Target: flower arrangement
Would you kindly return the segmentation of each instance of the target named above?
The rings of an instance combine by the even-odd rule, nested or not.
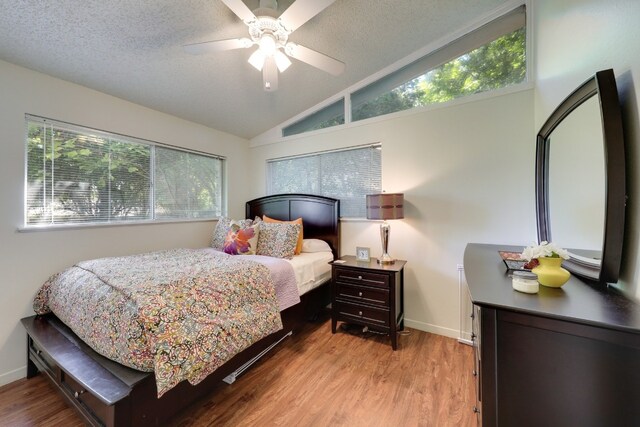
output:
[[[543,241],[538,245],[534,245],[526,247],[520,256],[521,260],[529,261],[524,267],[530,269],[538,265],[538,258],[546,257],[551,258],[556,258],[569,259],[569,255],[566,250],[558,247],[553,243]]]

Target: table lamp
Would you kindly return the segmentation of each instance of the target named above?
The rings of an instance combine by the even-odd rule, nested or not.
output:
[[[381,256],[378,260],[378,264],[392,264],[396,262],[388,253],[388,244],[389,240],[390,226],[387,220],[394,219],[400,219],[404,218],[403,211],[403,201],[404,195],[401,193],[383,193],[379,194],[366,195],[366,203],[367,219],[384,220],[380,227],[380,231],[382,247],[383,252]]]

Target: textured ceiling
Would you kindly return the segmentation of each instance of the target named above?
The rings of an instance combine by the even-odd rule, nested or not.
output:
[[[196,56],[185,53],[181,46],[189,43],[247,36],[246,27],[220,0],[0,0],[0,59],[60,78],[170,114],[246,138],[251,138],[275,126],[428,44],[462,27],[503,4],[507,0],[338,0],[294,32],[289,39],[347,63],[343,75],[335,77],[295,60],[290,68],[280,76],[278,92],[263,92],[261,74],[246,62],[253,49],[229,51]],[[291,4],[292,0],[279,0],[279,14]],[[258,0],[244,0],[251,10],[258,8]]]

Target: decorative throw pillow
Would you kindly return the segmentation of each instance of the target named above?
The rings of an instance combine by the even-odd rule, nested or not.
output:
[[[270,223],[262,222],[260,228],[260,233],[258,243],[257,254],[279,258],[285,258],[290,259],[294,256],[297,243],[298,235],[302,228],[300,224],[286,223]]]
[[[232,224],[227,234],[223,247],[223,252],[233,255],[252,255],[256,253],[257,245],[259,238],[260,223],[251,226],[242,228],[237,224]]]
[[[211,247],[218,250],[223,250],[223,248],[226,238],[228,232],[231,228],[232,224],[237,224],[240,228],[244,228],[252,225],[252,220],[248,219],[240,220],[235,220],[225,217],[220,217],[217,223],[213,233],[211,243]]]
[[[303,241],[303,226],[302,217],[292,221],[283,221],[271,218],[266,215],[263,215],[263,221],[266,223],[289,223],[298,224],[301,226],[300,231],[296,245],[295,251],[295,255],[299,255],[302,251]]]

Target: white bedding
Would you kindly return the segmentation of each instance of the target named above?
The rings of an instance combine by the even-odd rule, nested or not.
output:
[[[291,260],[287,260],[293,267],[300,296],[326,282],[331,278],[331,267],[328,263],[333,260],[333,254],[330,252],[318,252],[310,253],[304,252],[295,256]]]

